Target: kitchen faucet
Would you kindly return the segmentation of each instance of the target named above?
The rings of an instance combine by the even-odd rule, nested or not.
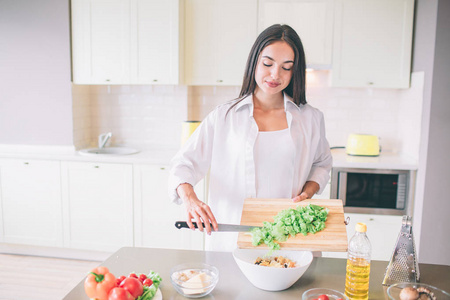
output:
[[[98,148],[103,149],[106,144],[108,141],[112,136],[112,132],[107,132],[109,133],[104,133],[99,135],[98,140]]]

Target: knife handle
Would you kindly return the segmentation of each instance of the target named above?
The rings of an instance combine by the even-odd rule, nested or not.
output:
[[[188,222],[182,221],[178,221],[175,223],[175,227],[179,228],[177,229],[185,228],[189,228],[188,224],[186,223]],[[192,222],[195,228],[198,228],[198,226],[196,222]],[[204,224],[202,221],[202,225],[204,229]],[[211,226],[212,228],[212,225]]]

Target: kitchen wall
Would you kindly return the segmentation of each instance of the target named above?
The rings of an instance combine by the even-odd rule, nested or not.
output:
[[[448,154],[450,147],[449,129],[450,125],[450,102],[448,98],[450,91],[449,79],[450,61],[448,53],[450,53],[450,1],[443,0],[437,1],[419,0],[416,10],[416,39],[414,47],[415,53],[413,63],[413,70],[424,70],[425,74],[422,129],[418,178],[418,188],[416,192],[416,200],[414,221],[422,226],[415,228],[414,233],[418,233],[419,243],[419,261],[423,263],[442,264],[450,265],[450,236],[448,232],[450,225],[450,219],[448,215],[450,208],[449,193],[447,188],[450,178],[450,158]]]
[[[73,142],[71,80],[71,71],[69,15],[69,1],[51,0],[32,1],[22,0],[1,0],[0,6],[0,144],[53,145],[67,145],[72,147]]]
[[[74,86],[74,136],[77,148],[94,144],[99,133],[112,131],[114,136],[113,143],[134,145],[144,148],[164,147],[169,148],[179,148],[181,122],[185,120],[203,120],[206,115],[218,105],[237,97],[240,91],[240,87],[193,86],[189,87],[179,86]],[[417,136],[420,132],[420,127],[423,80],[423,73],[412,74],[411,88],[403,90],[395,89],[366,89],[334,88],[330,86],[330,71],[314,71],[307,74],[307,99],[310,104],[318,108],[324,113],[328,139],[331,146],[345,146],[348,133],[365,133],[379,135],[383,151],[401,152],[417,159],[419,146]]]

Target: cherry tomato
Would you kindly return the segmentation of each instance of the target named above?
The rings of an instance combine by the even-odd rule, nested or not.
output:
[[[121,287],[128,291],[134,298],[134,299],[143,294],[143,286],[139,279],[131,277],[127,277],[120,285],[120,287]]]
[[[153,283],[152,279],[148,278],[144,280],[143,285],[146,286],[150,287]]]
[[[148,277],[144,274],[140,274],[138,278],[141,282],[142,284],[147,278]]]
[[[338,298],[337,300],[344,300],[342,298]]]
[[[123,288],[119,287],[115,287],[117,288],[114,288],[110,291],[108,296],[108,300],[133,300],[135,299],[128,291]]]
[[[329,297],[327,295],[323,294],[324,295],[320,295],[318,298],[318,300],[329,300]]]
[[[135,273],[131,273],[127,276],[130,278],[138,278],[138,277]]]

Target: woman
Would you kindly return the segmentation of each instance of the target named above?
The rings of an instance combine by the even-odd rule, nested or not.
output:
[[[170,172],[169,187],[173,201],[179,204],[184,203],[187,213],[187,222],[193,230],[192,220],[198,223],[200,231],[206,230],[209,235],[206,240],[206,250],[232,251],[236,247],[237,233],[215,233],[211,235],[211,230],[217,230],[217,223],[239,224],[245,198],[292,198],[294,202],[310,198],[316,193],[320,193],[328,182],[332,159],[325,133],[323,114],[306,103],[305,92],[305,57],[301,40],[293,29],[286,25],[273,25],[265,30],[259,35],[252,48],[248,59],[241,91],[239,98],[219,106],[208,115],[184,146],[173,159]],[[193,186],[209,172],[210,178],[208,205],[201,201],[194,192]],[[200,222],[205,222],[205,229],[201,226]]]

